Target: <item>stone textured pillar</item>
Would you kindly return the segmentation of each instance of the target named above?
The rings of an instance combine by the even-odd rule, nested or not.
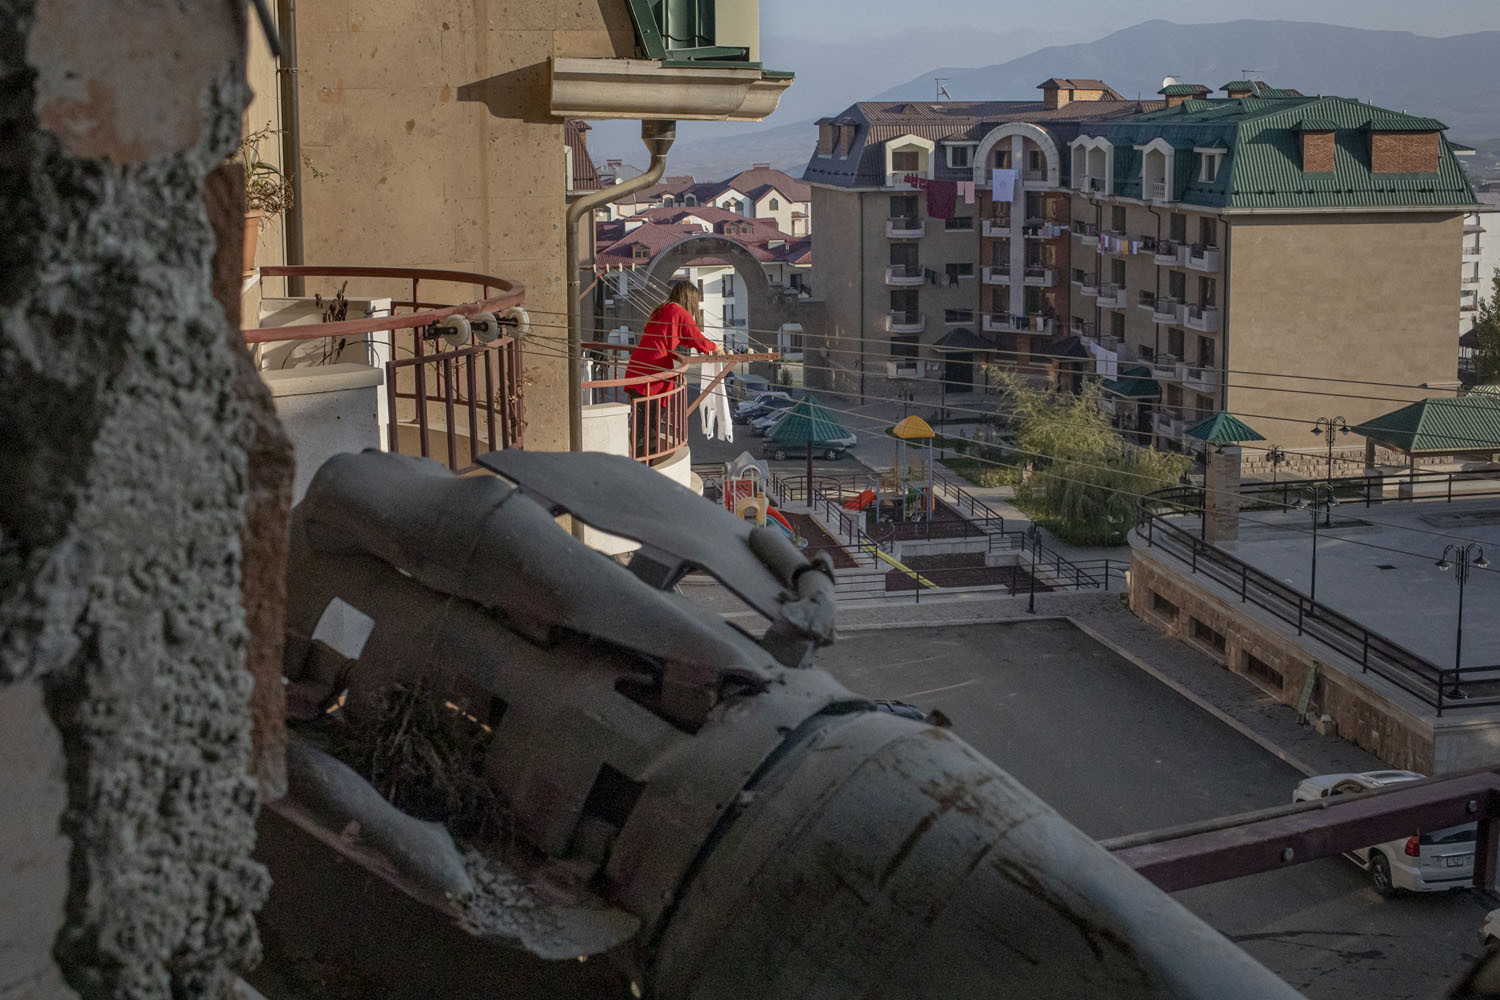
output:
[[[1205,477],[1205,509],[1204,539],[1210,542],[1231,541],[1237,539],[1240,508],[1241,450],[1238,446],[1215,447],[1209,444],[1206,454]]]
[[[23,795],[6,808],[34,809],[37,831],[60,830],[71,846],[65,872],[47,868],[36,899],[61,889],[66,904],[49,953],[72,990],[85,997],[220,997],[259,953],[253,915],[268,886],[265,872],[251,859],[257,791],[249,772],[251,737],[241,537],[249,482],[247,451],[255,437],[250,405],[236,390],[236,362],[225,311],[209,281],[215,239],[204,208],[204,179],[235,147],[244,103],[245,6],[152,0],[0,0],[0,391],[0,686],[38,686],[62,756],[62,807],[4,774],[6,787]],[[0,854],[0,898],[10,906],[21,872]],[[0,994],[15,981],[0,947]]]

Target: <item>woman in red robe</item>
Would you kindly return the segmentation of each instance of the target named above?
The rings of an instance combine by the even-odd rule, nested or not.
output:
[[[701,296],[696,286],[689,282],[678,282],[671,288],[667,300],[651,314],[638,344],[629,356],[625,377],[634,378],[674,370],[677,352],[689,348],[704,353],[718,353],[720,347],[701,332],[697,319]],[[654,399],[675,387],[672,379],[665,378],[627,386],[626,391],[631,396],[636,458],[643,457],[659,449],[661,441],[662,402]],[[656,436],[649,433],[649,428],[657,428]],[[681,434],[687,433],[684,427],[678,429]]]

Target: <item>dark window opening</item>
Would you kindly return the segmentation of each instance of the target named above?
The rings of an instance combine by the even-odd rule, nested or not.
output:
[[[1169,619],[1174,619],[1178,616],[1179,610],[1178,606],[1157,592],[1152,591],[1152,611]]]
[[[1197,618],[1192,618],[1193,636],[1198,641],[1210,646],[1220,653],[1224,652],[1227,644],[1225,636]]]
[[[1245,653],[1245,674],[1279,691],[1284,687],[1284,679],[1283,675],[1252,654]]]

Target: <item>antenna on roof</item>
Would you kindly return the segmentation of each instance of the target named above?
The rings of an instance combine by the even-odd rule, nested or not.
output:
[[[934,78],[935,84],[935,101],[946,99],[950,101],[954,99],[944,85],[949,78]]]

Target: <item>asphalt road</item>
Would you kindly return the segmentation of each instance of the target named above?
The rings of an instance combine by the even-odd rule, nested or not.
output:
[[[1101,839],[1288,802],[1301,774],[1064,621],[1039,621],[1007,624],[846,632],[818,661],[850,688],[871,697],[900,699],[948,714],[957,733],[1028,786],[1087,834]],[[1314,1000],[1397,1000],[1438,997],[1479,953],[1478,929],[1489,902],[1471,890],[1382,900],[1356,866],[1339,858],[1181,892],[1176,898]]]

